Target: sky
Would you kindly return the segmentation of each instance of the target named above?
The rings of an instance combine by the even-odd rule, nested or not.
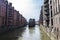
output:
[[[39,18],[41,7],[42,3],[43,5],[43,0],[7,0],[13,4],[11,5],[15,7],[14,8],[20,12],[20,14],[22,14],[28,21],[31,17],[32,18],[36,19],[36,22]]]

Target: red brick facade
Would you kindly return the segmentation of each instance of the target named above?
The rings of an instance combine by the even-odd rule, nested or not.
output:
[[[24,24],[25,21],[25,23],[26,24],[25,20],[26,22],[26,19],[18,12],[20,11],[15,10],[13,6],[12,8],[12,3],[8,3],[8,1],[2,0],[0,0],[0,27],[4,26],[4,27],[7,28],[6,30],[11,28],[15,28],[12,26],[17,26],[17,28],[19,24],[20,25]],[[0,29],[1,29],[2,28],[0,28]]]

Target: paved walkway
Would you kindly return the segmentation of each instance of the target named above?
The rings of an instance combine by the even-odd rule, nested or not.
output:
[[[55,36],[54,33],[48,31],[50,31],[49,28],[46,28],[41,25],[41,26],[43,30],[51,39],[52,40],[57,40],[56,34]]]

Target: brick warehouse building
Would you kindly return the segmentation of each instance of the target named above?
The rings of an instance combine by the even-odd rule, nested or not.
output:
[[[12,7],[12,3],[9,3],[8,7],[7,8],[7,26],[11,26],[8,28],[11,28],[14,24],[13,25],[14,19],[14,7]]]
[[[43,11],[44,9],[44,14],[48,17],[49,21],[49,26],[51,27],[55,27],[59,29],[60,27],[60,23],[59,25],[60,19],[60,13],[59,15],[60,11],[60,0],[44,0],[44,4],[43,7],[44,5]],[[46,9],[46,7],[47,7],[47,8]],[[48,11],[47,12],[47,10],[48,10]],[[43,18],[44,18],[44,17],[43,16]]]
[[[4,26],[4,29],[5,29],[4,25],[5,27],[5,23],[6,19],[5,20],[6,16],[5,18],[6,14],[6,4],[5,0],[0,0],[0,30],[2,30]]]
[[[42,24],[43,26],[43,6],[41,6],[41,11],[40,14],[41,12],[39,19],[40,17],[39,21],[39,24]]]
[[[17,21],[18,17],[17,19],[18,16],[17,15],[18,11],[14,10],[14,19],[15,23],[14,21],[14,26],[17,26],[18,22],[17,24],[18,19]]]
[[[26,25],[27,21],[26,20],[19,12],[18,10],[17,12],[16,8],[15,10],[13,6],[12,8],[12,3],[8,3],[8,1],[6,0],[0,0],[0,33],[10,30],[12,30],[14,28],[23,27],[21,26]]]
[[[45,26],[48,26],[52,28],[53,27],[55,27],[60,28],[60,23],[59,25],[60,19],[60,15],[59,17],[60,9],[60,0],[44,0],[43,9],[40,10],[43,10],[43,24],[45,24]],[[44,20],[44,18],[45,18],[45,19]]]
[[[50,23],[49,21],[49,26],[52,27],[53,27],[53,15],[52,4],[52,0],[49,0],[49,15],[50,13],[49,17]]]
[[[49,0],[44,0],[44,3],[42,8],[41,9],[42,13],[41,11],[40,17],[40,21],[43,21],[43,25],[46,27],[49,27]]]
[[[46,21],[46,19],[45,16],[47,16],[49,20],[49,28],[48,29],[50,29],[50,32],[53,33],[55,36],[54,37],[56,37],[56,39],[60,39],[60,0],[44,0],[44,4],[43,4],[43,14],[45,14],[45,16],[43,15],[44,17],[43,18],[45,18]],[[47,14],[47,12],[50,14]],[[43,22],[43,24],[45,23]],[[58,38],[57,38],[58,35]],[[47,6],[47,5],[49,5]],[[44,10],[46,10],[44,11]],[[47,8],[48,8],[48,9]],[[48,11],[47,11],[48,10]],[[48,15],[48,16],[47,15]],[[44,20],[44,19],[43,19]]]
[[[52,0],[52,5],[53,17],[53,26],[55,30],[56,28],[56,32],[58,29],[60,33],[60,0]]]
[[[43,10],[43,25],[47,27],[52,27],[53,25],[53,16],[52,5],[52,0],[44,0],[43,9],[40,10]]]
[[[6,12],[6,4],[5,0],[0,0],[0,24],[1,28],[0,26],[1,30],[2,30],[2,29],[5,25],[6,18],[5,20]]]

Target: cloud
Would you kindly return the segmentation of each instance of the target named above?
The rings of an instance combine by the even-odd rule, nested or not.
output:
[[[42,6],[40,6],[42,2],[41,0],[8,0],[8,1],[13,3],[13,5],[17,11],[18,10],[27,20],[30,18],[36,18],[34,19],[38,20],[40,12],[40,7]]]

